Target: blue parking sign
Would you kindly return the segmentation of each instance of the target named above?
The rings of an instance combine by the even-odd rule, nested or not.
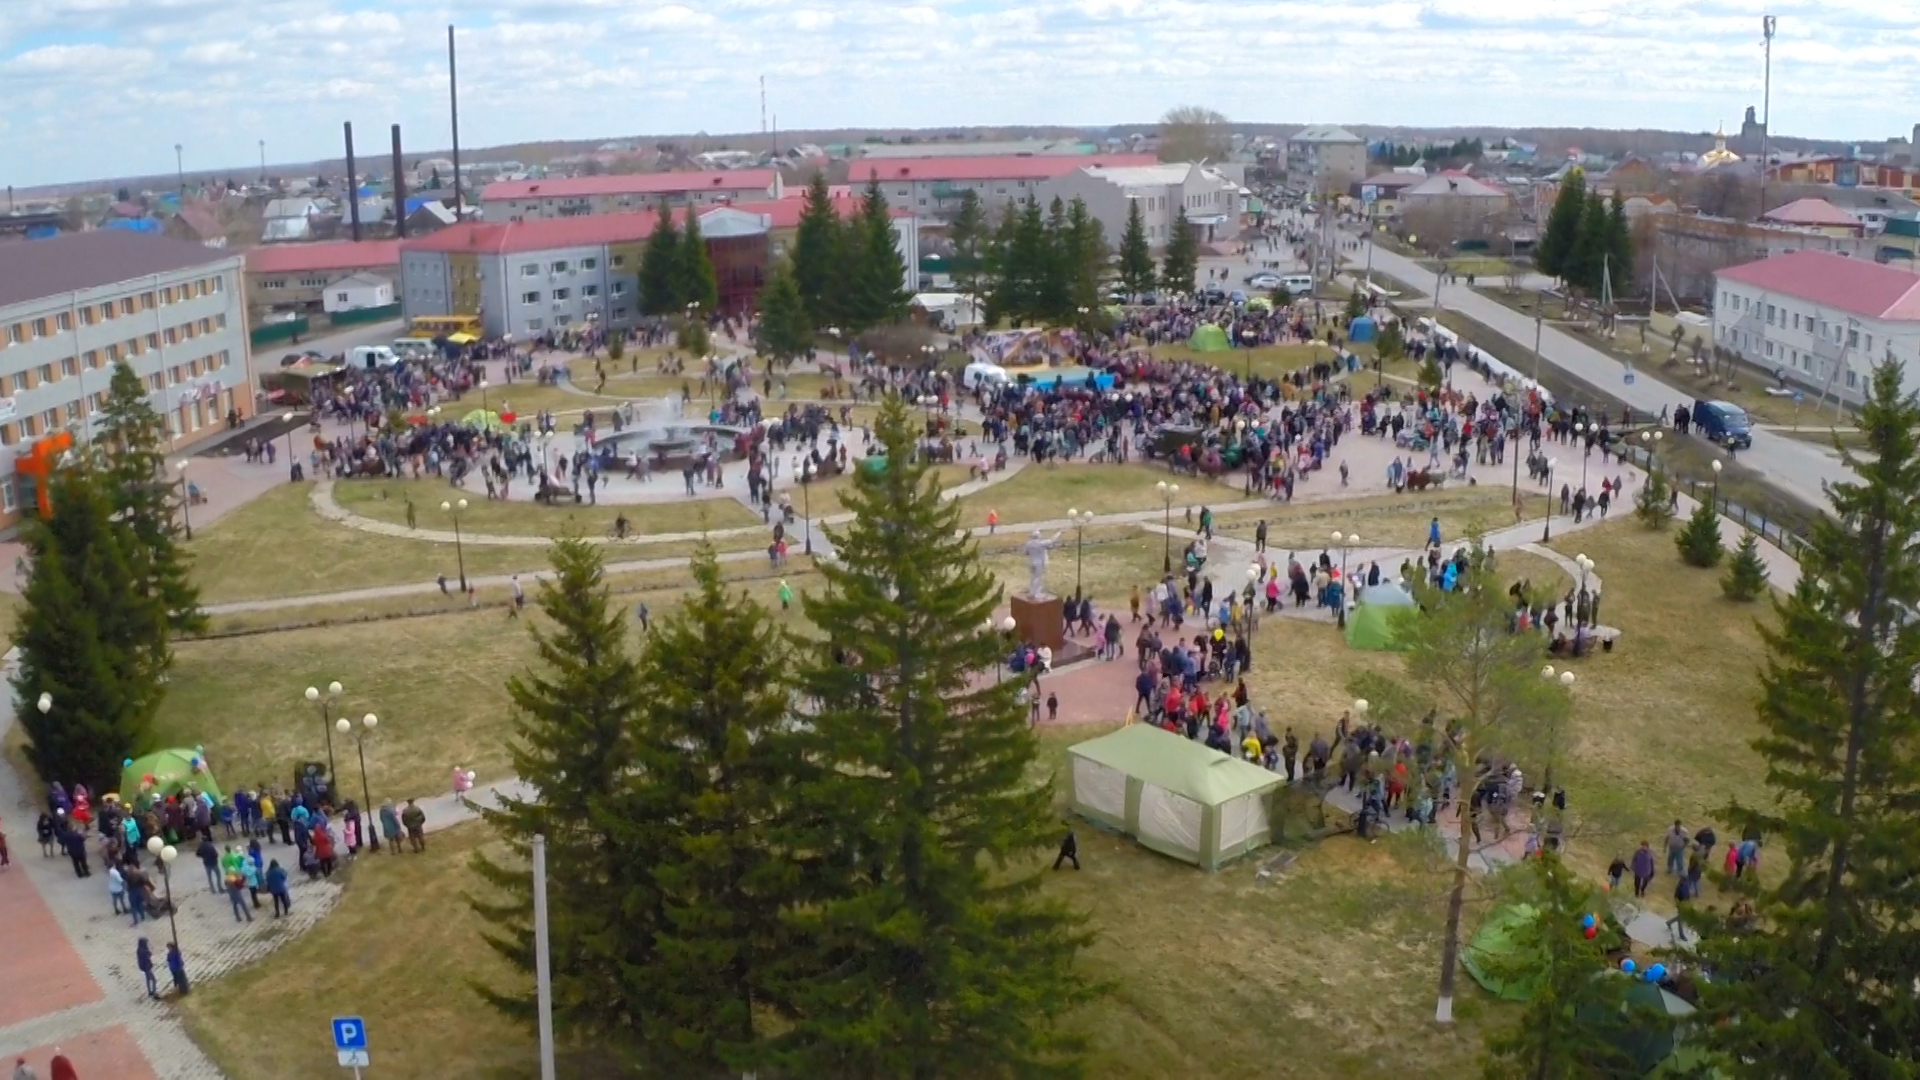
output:
[[[368,1047],[366,1026],[362,1018],[357,1016],[333,1018],[332,1023],[333,1035],[337,1051],[364,1050]]]

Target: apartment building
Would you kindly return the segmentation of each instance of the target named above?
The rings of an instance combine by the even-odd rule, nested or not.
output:
[[[1715,274],[1713,313],[1714,342],[1816,394],[1830,394],[1852,404],[1864,400],[1870,368],[1890,358],[1902,366],[1904,386],[1910,391],[1920,387],[1914,368],[1920,356],[1920,275],[1910,270],[1822,251],[1799,251],[1725,269]]]
[[[1066,203],[1077,197],[1084,201],[1090,213],[1101,222],[1108,245],[1116,249],[1124,233],[1132,204],[1139,204],[1149,244],[1157,249],[1165,247],[1174,234],[1180,213],[1184,210],[1189,227],[1201,244],[1237,238],[1247,196],[1236,181],[1210,168],[1194,164],[1155,164],[1129,167],[1085,167],[1044,183],[1035,192],[1041,203],[1049,205],[1056,196]]]
[[[184,449],[225,432],[228,414],[249,417],[254,411],[240,256],[169,236],[102,229],[13,246],[0,262],[0,525],[17,521],[23,512],[46,512],[45,480],[63,450],[93,437],[115,363],[125,361],[147,384],[151,406],[168,420],[171,449]]]
[[[1143,154],[995,156],[862,159],[851,164],[848,185],[857,191],[876,180],[891,207],[909,211],[921,219],[950,218],[959,208],[966,192],[972,191],[990,214],[997,214],[1001,206],[1039,196],[1042,184],[1091,167],[1118,168],[1157,166],[1157,157]]]
[[[1367,148],[1364,140],[1346,129],[1331,125],[1313,125],[1296,132],[1287,142],[1287,167],[1297,178],[1311,180],[1317,190],[1343,191],[1367,175]]]
[[[489,184],[480,192],[483,216],[489,223],[504,224],[603,214],[632,213],[655,208],[663,201],[676,206],[703,206],[783,198],[785,188],[778,169],[742,169],[593,176],[506,181]]]

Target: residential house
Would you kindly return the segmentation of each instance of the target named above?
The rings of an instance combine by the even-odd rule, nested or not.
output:
[[[191,205],[185,207],[166,221],[162,232],[167,236],[200,244],[210,248],[221,249],[227,246],[228,240],[225,228],[216,214],[205,206]]]
[[[376,310],[395,306],[394,286],[389,279],[368,273],[359,273],[340,280],[328,287],[323,298],[323,310],[329,315]]]
[[[1871,367],[1889,358],[1901,366],[1905,390],[1920,390],[1914,367],[1920,344],[1920,273],[1826,252],[1800,251],[1720,270],[1715,276],[1713,311],[1714,342],[1814,392],[1833,395],[1853,404],[1863,400]]]
[[[330,205],[316,198],[303,196],[298,197],[274,199],[264,208],[263,243],[303,242],[313,239],[321,227],[320,223],[329,217]]]
[[[1364,204],[1371,204],[1371,211],[1376,219],[1394,218],[1400,211],[1400,197],[1408,189],[1424,181],[1426,177],[1423,173],[1403,172],[1396,170],[1362,178],[1350,185],[1347,193],[1349,197]]]
[[[1436,242],[1456,242],[1463,239],[1491,237],[1499,234],[1507,223],[1501,220],[1513,202],[1506,190],[1486,183],[1464,173],[1442,172],[1404,189],[1399,198],[1401,217],[1411,232],[1431,231]]]
[[[1822,199],[1812,198],[1800,198],[1762,214],[1762,220],[1769,223],[1812,230],[1834,236],[1865,236],[1866,224],[1858,217]]]

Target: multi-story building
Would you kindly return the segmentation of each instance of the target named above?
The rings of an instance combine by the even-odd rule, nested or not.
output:
[[[366,274],[392,281],[398,279],[401,240],[387,240],[347,241],[260,246],[245,252],[247,298],[256,320],[267,312],[321,313],[328,291],[342,280]]]
[[[44,480],[62,450],[92,438],[115,364],[125,361],[146,382],[152,407],[168,421],[171,450],[188,447],[224,432],[228,416],[249,417],[255,405],[248,349],[241,256],[175,238],[117,230],[98,230],[31,242],[0,262],[0,523],[11,523],[27,510],[45,511]]]
[[[1813,229],[1698,214],[1670,213],[1652,217],[1652,259],[1657,261],[1663,285],[1682,297],[1708,297],[1715,287],[1714,275],[1731,267],[1796,252],[1825,252],[1866,262],[1885,261],[1889,256],[1911,258],[1906,252],[1898,252],[1893,237],[1838,236]]]
[[[1854,404],[1863,399],[1871,367],[1890,358],[1901,366],[1906,389],[1920,389],[1913,365],[1920,354],[1920,275],[1910,270],[1820,251],[1799,251],[1721,270],[1714,276],[1713,329],[1715,343],[1794,383]]]
[[[1313,125],[1296,132],[1287,142],[1287,163],[1289,171],[1299,178],[1311,181],[1315,190],[1340,192],[1367,175],[1367,149],[1364,139],[1343,128],[1331,125]]]
[[[864,159],[851,163],[848,184],[858,191],[875,180],[891,207],[905,209],[921,219],[948,218],[958,210],[965,193],[971,190],[990,214],[997,214],[1002,205],[1038,196],[1042,184],[1088,167],[1126,168],[1158,165],[1156,157],[1142,154],[1112,154],[1108,155],[1075,155],[891,158]]]
[[[690,205],[702,206],[783,198],[783,178],[777,169],[742,169],[575,177],[495,182],[486,186],[481,193],[483,216],[490,223],[503,224],[602,214],[631,213],[656,207],[663,201],[675,206]]]
[[[1230,240],[1238,236],[1246,197],[1238,183],[1212,169],[1196,164],[1156,164],[1126,167],[1086,167],[1042,183],[1035,193],[1041,204],[1050,204],[1056,196],[1066,202],[1080,197],[1092,215],[1102,223],[1109,247],[1116,247],[1124,233],[1133,203],[1139,206],[1149,245],[1161,249],[1172,239],[1180,213],[1184,210],[1189,227],[1201,243]]]

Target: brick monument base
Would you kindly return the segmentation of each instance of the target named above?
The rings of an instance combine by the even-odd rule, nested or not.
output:
[[[1015,623],[1015,634],[1020,642],[1047,647],[1058,653],[1065,640],[1064,607],[1062,598],[1053,596],[1038,598],[1015,594],[1011,599],[1011,615]]]

